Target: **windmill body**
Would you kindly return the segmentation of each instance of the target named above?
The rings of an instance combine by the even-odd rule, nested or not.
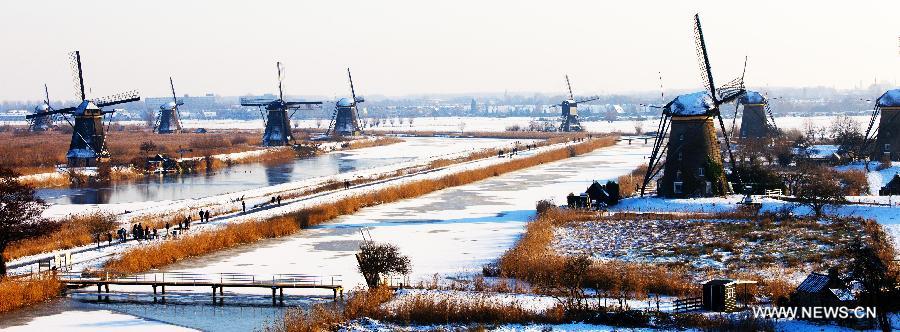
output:
[[[170,76],[170,84],[172,95],[172,101],[169,102],[160,106],[160,110],[158,116],[158,123],[155,131],[159,134],[163,134],[178,133],[182,132],[178,107],[183,105],[184,103],[178,100],[175,91],[173,79]]]
[[[748,91],[745,95],[741,96],[738,100],[739,105],[743,107],[740,132],[740,138],[762,138],[767,137],[772,134],[773,126],[768,123],[766,109],[768,101],[766,98],[756,91]]]
[[[560,131],[566,132],[575,131],[584,131],[578,119],[577,106],[578,102],[570,99],[563,102],[560,105],[561,111],[562,109]]]
[[[289,110],[297,110],[304,108],[321,105],[321,102],[291,101],[285,101],[282,85],[282,67],[280,62],[277,62],[278,83],[279,95],[278,99],[273,100],[247,99],[241,98],[241,106],[255,106],[259,108],[265,107],[266,112],[265,119],[265,128],[262,139],[263,146],[281,146],[290,145],[293,139],[291,130]]]
[[[168,102],[168,103],[161,105],[158,117],[158,124],[156,132],[162,134],[178,133],[182,132],[182,128],[177,110],[177,106],[176,102]]]
[[[332,135],[339,136],[352,136],[361,134],[361,130],[359,126],[356,108],[356,103],[353,99],[344,97],[337,101],[335,105],[334,124],[334,128],[332,131]]]
[[[567,74],[565,77],[569,95],[569,98],[561,103],[553,106],[558,106],[561,110],[559,131],[565,132],[580,131],[584,130],[579,121],[577,109],[578,103],[590,102],[599,99],[599,97],[593,97],[584,99],[576,100]]]
[[[39,114],[26,115],[26,119],[34,119],[61,114],[66,115],[71,114],[74,118],[74,123],[69,122],[73,129],[69,150],[66,156],[69,167],[94,167],[108,162],[110,156],[106,146],[105,133],[103,121],[103,117],[107,114],[113,113],[114,111],[105,111],[101,108],[140,100],[140,96],[136,91],[132,91],[96,99],[86,99],[80,53],[76,51],[71,53],[71,60],[76,86],[76,91],[80,94],[81,102],[78,106],[44,112]]]
[[[266,107],[267,111],[266,118],[266,125],[263,137],[263,144],[267,146],[280,146],[289,145],[291,140],[293,139],[291,129],[289,116],[287,111],[288,107],[281,102],[275,101]]]
[[[734,169],[734,159],[728,136],[720,110],[721,105],[736,100],[744,95],[743,77],[733,80],[718,88],[715,87],[708,54],[700,22],[699,15],[694,15],[695,46],[701,71],[701,77],[705,86],[705,91],[681,95],[664,105],[648,167],[641,190],[643,196],[648,186],[662,171],[662,175],[656,182],[658,195],[665,197],[703,197],[725,195],[728,191],[724,163],[716,133],[714,120],[718,120],[724,139],[732,169]]]
[[[337,137],[340,136],[356,136],[361,134],[362,130],[359,124],[359,104],[365,101],[363,97],[356,96],[351,73],[348,67],[348,78],[351,92],[351,96],[339,99],[335,104],[334,112],[326,134]]]
[[[886,92],[876,100],[876,109],[880,114],[880,118],[875,138],[875,144],[872,157],[873,160],[879,160],[888,159],[892,161],[900,161],[900,89],[894,89]]]
[[[70,147],[66,157],[70,167],[90,167],[97,166],[101,163],[108,162],[110,156],[105,143],[105,134],[103,122],[104,113],[93,101],[85,100],[72,113],[74,118],[73,133],[70,143]]]
[[[722,159],[714,125],[715,105],[707,92],[698,92],[678,96],[664,107],[663,111],[671,120],[665,163],[663,167],[663,175],[657,184],[657,192],[661,197],[676,197],[717,196],[725,193],[725,179]]]
[[[43,104],[36,106],[33,115],[37,116],[31,120],[30,131],[35,132],[39,132],[51,130],[54,125],[52,116],[45,116],[42,114],[50,111],[49,105],[45,103],[41,103]]]

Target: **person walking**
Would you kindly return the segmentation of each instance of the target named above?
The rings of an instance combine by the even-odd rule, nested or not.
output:
[[[276,195],[277,200],[277,204],[280,206],[282,202],[282,198],[279,194],[277,197]]]
[[[209,210],[208,210],[206,211],[205,212],[205,218],[207,223],[210,222],[211,214]]]
[[[201,210],[198,212],[199,216],[199,220],[201,223],[204,222],[204,218],[205,214],[204,210]]]
[[[166,236],[170,235],[169,234],[169,230],[171,226],[169,222],[166,222],[164,227],[165,227],[166,232],[165,233]]]
[[[246,213],[246,204],[244,200],[242,198],[241,202],[242,206],[242,209],[243,213]]]

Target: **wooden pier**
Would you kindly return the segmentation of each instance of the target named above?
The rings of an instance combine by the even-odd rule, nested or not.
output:
[[[213,300],[224,295],[224,288],[258,288],[271,289],[273,306],[278,300],[283,301],[284,295],[284,289],[323,289],[333,291],[333,299],[343,298],[343,287],[340,283],[340,276],[319,276],[300,274],[254,275],[234,273],[202,274],[186,272],[166,272],[129,275],[119,275],[104,273],[100,275],[76,272],[67,272],[58,274],[60,282],[64,283],[68,288],[82,288],[96,285],[98,294],[109,293],[109,285],[138,286],[151,286],[154,295],[159,293],[165,295],[167,287],[210,287]]]

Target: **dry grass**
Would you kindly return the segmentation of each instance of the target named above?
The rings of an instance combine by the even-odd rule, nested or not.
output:
[[[422,180],[377,190],[362,195],[352,196],[263,221],[254,221],[231,225],[222,229],[202,233],[154,245],[132,249],[107,262],[106,269],[116,272],[129,273],[143,272],[150,269],[164,266],[185,258],[213,252],[236,245],[252,243],[265,238],[279,237],[295,233],[301,229],[323,223],[341,215],[351,214],[362,208],[419,196],[442,189],[466,184],[513,171],[586,153],[602,147],[611,146],[615,141],[613,137],[603,137],[563,148],[545,152],[532,156],[512,160],[480,169],[470,170],[448,175],[435,179]]]
[[[617,181],[620,189],[620,196],[623,198],[631,197],[640,192],[640,188],[642,184],[648,168],[648,165],[644,164],[635,169],[627,175],[620,176]]]
[[[255,131],[229,131],[225,133],[193,134],[188,133],[159,135],[152,133],[149,129],[136,127],[122,127],[121,130],[113,129],[107,132],[107,142],[113,165],[129,165],[133,158],[141,154],[140,147],[143,142],[153,142],[157,149],[149,153],[166,153],[172,155],[178,155],[177,151],[179,147],[194,150],[186,153],[184,157],[195,157],[218,154],[240,152],[256,149],[260,143],[261,135]],[[0,161],[0,166],[11,168],[22,174],[33,174],[53,171],[56,165],[66,163],[65,155],[68,149],[71,138],[71,130],[63,130],[38,133],[19,131],[0,132],[0,141],[4,142],[0,147],[0,155],[4,156]]]
[[[475,324],[538,323],[559,322],[562,318],[561,314],[547,314],[526,309],[524,305],[517,301],[510,302],[500,301],[483,294],[462,297],[429,293],[406,296],[389,304],[390,309],[385,311],[387,315],[372,317],[402,324],[445,324],[452,323]]]
[[[503,276],[521,279],[529,282],[540,291],[554,293],[559,289],[574,286],[566,284],[569,276],[565,275],[565,268],[568,257],[559,254],[551,247],[554,236],[554,228],[579,219],[583,220],[593,217],[573,210],[550,208],[529,223],[525,234],[513,248],[504,253],[500,260],[500,271]],[[617,261],[593,262],[584,276],[582,287],[590,287],[617,297],[633,297],[642,298],[649,293],[677,295],[684,295],[694,290],[690,279],[683,269],[669,268],[647,264],[629,263]]]
[[[95,240],[90,231],[91,225],[104,220],[111,220],[115,217],[109,215],[96,213],[98,214],[71,217],[60,222],[60,228],[53,232],[43,236],[17,241],[10,244],[3,253],[6,261],[22,257],[58,250],[68,249],[93,243]]]
[[[394,131],[382,131],[382,133],[418,136],[455,136],[466,137],[489,138],[514,139],[540,139],[563,138],[572,139],[588,137],[590,133],[568,132],[552,132],[530,131],[515,131],[493,132],[464,131],[463,133],[456,131],[419,131],[413,130],[409,131],[399,130]],[[603,135],[593,135],[598,137]]]
[[[46,301],[58,295],[62,291],[63,286],[54,276],[47,274],[41,274],[23,278],[6,278],[0,279],[0,309],[0,313],[4,313]]]
[[[393,137],[379,137],[369,140],[370,139],[362,140],[355,140],[345,143],[343,147],[344,150],[348,150],[388,145],[403,142],[403,140],[399,138]]]

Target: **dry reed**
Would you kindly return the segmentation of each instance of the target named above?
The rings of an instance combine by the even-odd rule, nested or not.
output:
[[[0,278],[0,309],[0,313],[4,313],[46,301],[58,295],[63,290],[63,285],[58,281],[56,277],[50,274],[40,274],[22,278]]]
[[[110,215],[96,213],[91,215],[69,217],[59,223],[59,229],[43,236],[26,239],[14,242],[9,245],[3,253],[6,261],[18,258],[42,253],[73,248],[93,243],[97,240],[91,233],[91,225],[106,220],[110,220],[114,217]]]

